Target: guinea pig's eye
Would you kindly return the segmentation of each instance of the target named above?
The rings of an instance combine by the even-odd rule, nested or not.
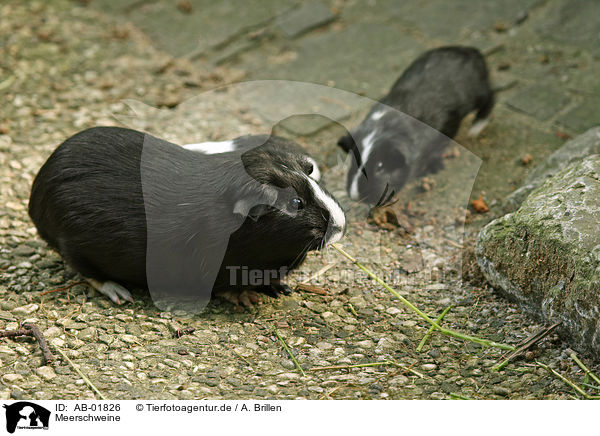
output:
[[[375,166],[375,171],[382,171],[384,167],[384,162],[382,161],[378,161]]]
[[[304,203],[302,199],[298,198],[292,198],[294,199],[290,200],[290,206],[292,210],[299,210],[304,208]]]

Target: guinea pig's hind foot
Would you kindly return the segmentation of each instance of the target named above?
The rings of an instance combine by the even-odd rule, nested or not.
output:
[[[486,118],[484,119],[477,119],[475,120],[467,133],[467,136],[471,138],[477,138],[479,135],[487,125],[490,119]]]
[[[260,298],[258,293],[255,291],[247,289],[240,291],[236,289],[232,290],[227,290],[217,291],[216,294],[220,298],[233,304],[238,308],[244,307],[248,308],[252,308],[258,303]]]
[[[91,284],[94,289],[108,297],[115,303],[120,305],[125,302],[120,299],[122,299],[133,303],[133,298],[128,290],[122,286],[115,282],[111,281],[101,282],[97,280],[88,278],[87,281]]]

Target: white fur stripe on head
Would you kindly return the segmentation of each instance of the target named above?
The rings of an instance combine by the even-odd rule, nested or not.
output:
[[[306,177],[312,189],[316,199],[325,209],[329,211],[330,218],[329,219],[329,227],[337,229],[333,234],[332,234],[327,242],[330,243],[335,243],[341,239],[345,226],[345,214],[337,202],[328,194],[310,177]]]
[[[380,110],[373,113],[370,118],[376,121],[380,119],[385,115],[387,111],[385,110]]]
[[[359,200],[358,183],[369,156],[373,148],[374,140],[376,133],[375,129],[361,141],[362,143],[361,164],[357,169],[350,187],[350,196],[352,200]]]
[[[236,149],[234,141],[228,140],[230,141],[208,142],[188,144],[182,146],[188,150],[200,152],[206,154],[216,154],[234,151]]]

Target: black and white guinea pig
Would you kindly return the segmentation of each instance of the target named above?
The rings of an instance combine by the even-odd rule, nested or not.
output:
[[[245,135],[232,140],[211,142],[196,143],[183,145],[185,149],[196,151],[207,154],[216,154],[239,150],[248,150],[259,146],[263,146],[267,149],[272,148],[283,158],[294,160],[299,160],[300,165],[307,167],[307,174],[317,182],[321,180],[321,174],[317,162],[298,144],[292,141],[278,136],[261,134],[259,135]]]
[[[308,174],[314,170],[304,158],[290,159],[277,149],[278,138],[264,137],[264,144],[211,155],[190,150],[138,131],[115,127],[95,127],[81,132],[67,139],[52,153],[34,180],[29,203],[29,213],[41,236],[96,288],[116,302],[133,299],[125,286],[148,287],[154,299],[153,289],[162,295],[176,294],[183,297],[209,298],[212,290],[251,289],[275,293],[289,290],[281,280],[290,271],[300,265],[308,252],[340,240],[345,228],[345,216],[337,201]],[[279,271],[280,275],[242,277],[250,271]]]
[[[354,156],[347,178],[347,190],[352,199],[380,205],[400,191],[406,182],[420,175],[443,168],[442,153],[450,138],[455,136],[464,117],[472,111],[478,110],[469,134],[476,137],[485,126],[494,104],[494,97],[489,82],[487,66],[481,53],[476,48],[459,46],[446,46],[427,51],[416,59],[393,85],[389,93],[374,106],[359,126],[338,141],[338,145],[347,152],[352,152]],[[423,123],[435,130],[428,129]]]

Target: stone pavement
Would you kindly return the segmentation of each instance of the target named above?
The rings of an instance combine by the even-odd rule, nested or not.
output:
[[[392,83],[420,52],[433,47],[449,44],[465,44],[477,46],[486,54],[498,100],[493,121],[478,141],[470,141],[459,136],[458,141],[483,159],[484,163],[475,189],[487,194],[492,203],[513,189],[530,169],[520,162],[524,155],[531,154],[534,164],[540,162],[567,139],[600,123],[600,78],[600,2],[581,0],[502,0],[493,2],[481,0],[372,0],[368,1],[336,0],[251,0],[241,3],[230,0],[215,2],[204,0],[164,1],[158,0],[129,0],[116,4],[108,0],[92,0],[92,6],[119,16],[143,29],[159,48],[173,55],[187,57],[205,68],[209,66],[226,65],[243,71],[246,80],[263,79],[297,80],[333,86],[373,98],[384,95]],[[311,136],[327,127],[335,128],[329,119],[311,117],[282,124],[294,135]]]

